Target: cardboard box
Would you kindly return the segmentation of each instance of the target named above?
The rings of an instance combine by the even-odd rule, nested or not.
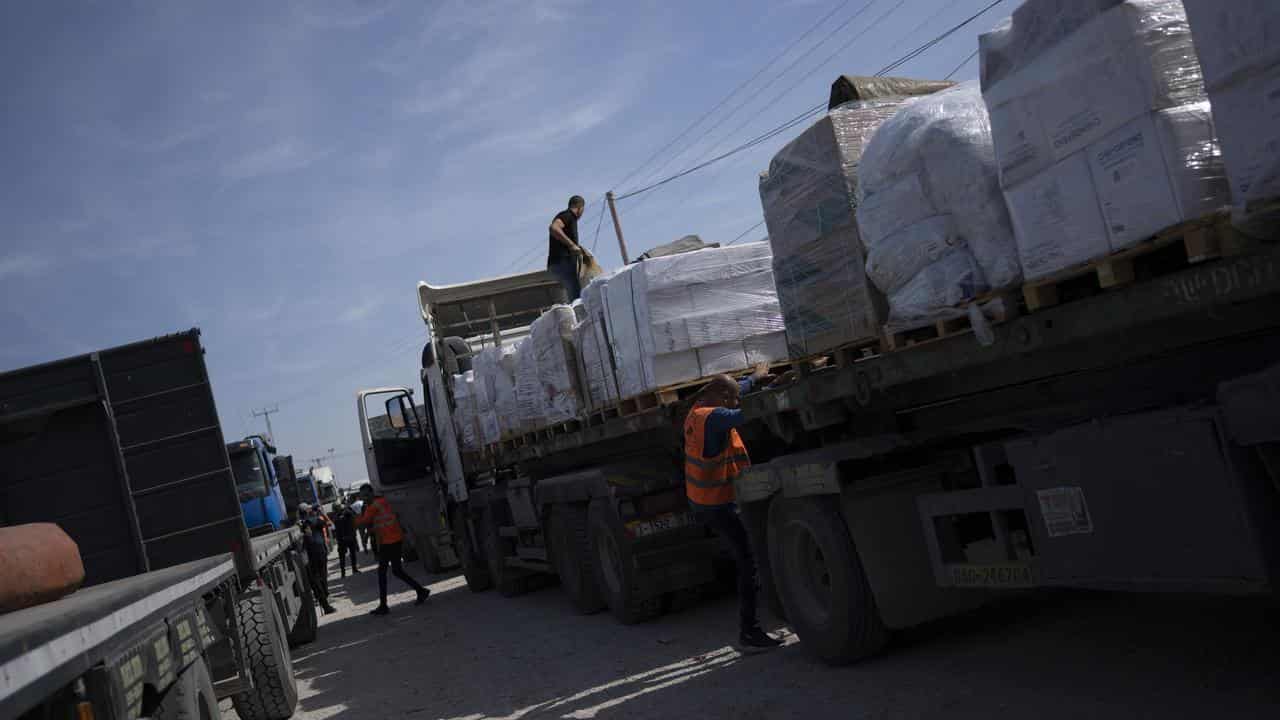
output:
[[[1109,253],[1110,246],[1104,220],[1098,205],[1087,158],[1084,153],[1078,153],[1005,192],[1025,279],[1032,280],[1048,275],[1063,268]]]

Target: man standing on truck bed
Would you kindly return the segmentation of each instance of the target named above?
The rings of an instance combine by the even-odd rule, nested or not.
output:
[[[782,643],[761,630],[756,613],[757,570],[748,535],[737,514],[734,491],[734,479],[750,465],[748,453],[736,429],[746,421],[739,407],[740,394],[747,392],[757,383],[768,381],[767,366],[759,365],[751,376],[737,383],[729,375],[717,375],[698,393],[684,423],[685,474],[687,495],[696,519],[710,528],[729,543],[735,556],[740,607],[740,646],[745,651],[771,649]]]
[[[547,261],[547,269],[557,277],[566,290],[569,303],[579,298],[581,290],[579,278],[579,269],[584,257],[590,255],[578,244],[577,224],[585,208],[585,198],[574,194],[569,200],[567,209],[558,213],[550,224],[549,251]]]
[[[417,591],[416,604],[422,605],[431,593],[404,571],[401,561],[401,545],[403,538],[403,533],[397,517],[386,498],[380,494],[375,496],[371,484],[364,484],[360,490],[364,505],[363,513],[355,521],[356,526],[371,525],[377,542],[377,552],[379,561],[378,574],[380,605],[369,613],[375,615],[389,615],[389,608],[387,604],[387,572],[390,565],[391,573]]]

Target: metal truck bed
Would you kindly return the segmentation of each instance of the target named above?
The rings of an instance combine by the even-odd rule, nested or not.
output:
[[[144,682],[165,688],[173,678],[164,676],[185,665],[213,641],[213,626],[205,615],[202,596],[220,585],[236,583],[236,570],[231,555],[223,554],[82,589],[63,599],[0,616],[0,717],[15,718],[93,667],[104,663],[107,669],[124,665],[137,668],[137,673],[107,673],[103,680],[120,683],[125,697],[136,691],[140,695]]]

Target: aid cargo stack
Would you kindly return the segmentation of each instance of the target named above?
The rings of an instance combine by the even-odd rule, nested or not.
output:
[[[1177,0],[1027,0],[1000,26],[980,38],[982,92],[990,114],[997,160],[1026,279],[1030,280],[1132,246],[1169,227],[1226,206],[1228,199],[1210,111],[1205,103],[1204,86],[1182,3]]]

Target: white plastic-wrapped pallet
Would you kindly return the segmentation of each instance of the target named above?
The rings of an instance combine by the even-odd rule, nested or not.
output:
[[[518,421],[517,432],[527,432],[545,425],[545,400],[539,381],[537,355],[531,336],[526,336],[515,345],[515,383],[517,406],[516,416]]]
[[[1213,123],[1196,110],[1205,99],[1203,80],[1181,0],[1090,0],[1026,0],[1004,24],[979,38],[983,95],[990,113],[996,156],[1025,277],[1033,280],[1116,250],[1127,249],[1162,230],[1225,204]]]
[[[610,279],[604,290],[608,332],[620,397],[631,397],[662,386],[698,379],[710,374],[749,367],[748,354],[764,363],[785,359],[785,330],[773,280],[771,255],[766,243],[752,243],[743,245],[708,249],[651,259],[626,267]]]
[[[474,355],[473,365],[477,419],[481,444],[488,445],[498,442],[502,436],[496,407],[494,386],[498,375],[501,371],[499,365],[501,354],[499,348],[489,347]]]
[[[1227,175],[1230,182],[1235,220],[1246,227],[1262,226],[1280,219],[1274,203],[1280,198],[1280,3],[1273,0],[1183,0],[1204,75]]]
[[[493,396],[495,413],[497,417],[500,435],[505,436],[517,433],[520,428],[519,409],[516,386],[516,343],[509,343],[498,348],[495,372],[491,377],[491,391]]]
[[[474,381],[474,370],[469,370],[464,373],[452,375],[455,406],[454,418],[461,445],[465,450],[475,450],[479,448],[480,438],[477,415],[476,388]]]
[[[604,304],[608,276],[600,276],[587,285],[582,292],[582,318],[575,328],[575,344],[581,356],[583,372],[582,382],[586,402],[591,409],[600,409],[620,400],[613,368],[613,360],[607,340],[606,312]]]
[[[859,171],[857,220],[867,252],[866,274],[889,297],[888,330],[911,328],[963,313],[953,306],[991,289],[1017,284],[1022,277],[1011,225],[997,175],[987,112],[976,82],[951,88],[904,105],[876,130],[864,147]]]
[[[577,376],[577,360],[573,344],[574,312],[569,305],[555,305],[538,317],[531,325],[529,339],[536,358],[536,376],[542,398],[542,425],[561,422],[576,418],[581,414],[584,406]]]

